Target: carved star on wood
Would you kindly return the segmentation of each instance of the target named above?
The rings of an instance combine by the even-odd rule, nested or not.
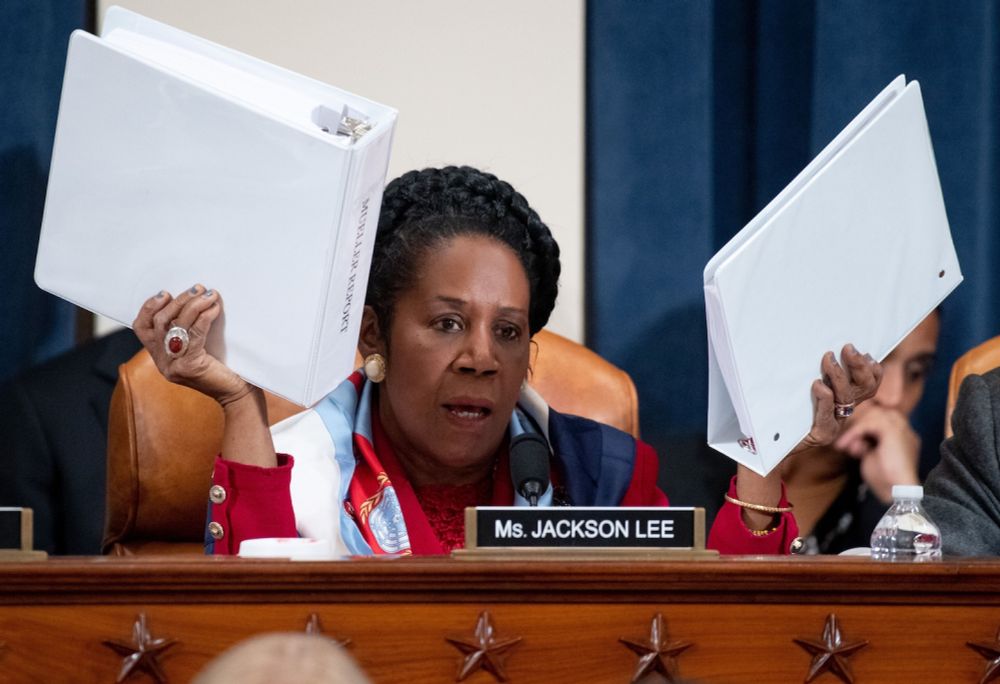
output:
[[[829,672],[837,677],[847,684],[853,684],[853,676],[847,658],[868,645],[868,640],[859,641],[848,644],[844,643],[837,617],[832,613],[827,616],[822,635],[821,641],[803,638],[796,638],[792,640],[809,653],[813,657],[810,666],[805,682],[811,682],[823,672]]]
[[[305,630],[306,634],[311,635],[322,636],[330,639],[340,646],[345,647],[351,643],[351,639],[347,638],[340,640],[333,637],[329,637],[324,633],[318,613],[311,613],[307,620]]]
[[[103,640],[103,644],[123,657],[122,665],[116,681],[120,683],[136,672],[146,672],[160,684],[165,684],[167,679],[158,660],[159,656],[169,648],[179,642],[173,639],[161,638],[153,638],[147,626],[147,619],[145,613],[139,613],[133,625],[132,643],[128,644],[117,640]]]
[[[521,641],[522,637],[497,638],[489,611],[483,611],[478,617],[473,636],[465,639],[447,638],[445,640],[465,655],[456,677],[456,682],[464,681],[470,674],[481,669],[491,674],[497,681],[504,682],[508,681],[505,669],[505,653]]]
[[[664,676],[668,682],[674,682],[677,675],[677,656],[695,644],[684,641],[670,641],[668,637],[664,618],[661,613],[657,613],[651,621],[649,639],[639,641],[621,637],[619,641],[639,656],[637,664],[631,682],[634,684],[649,674],[655,672]]]
[[[990,643],[984,642],[967,642],[967,646],[973,649],[988,661],[984,672],[978,684],[986,684],[1000,677],[1000,631],[999,629],[994,642]]]

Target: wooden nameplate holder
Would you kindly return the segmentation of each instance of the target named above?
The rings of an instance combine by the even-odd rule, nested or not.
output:
[[[33,512],[31,508],[0,507],[0,562],[16,562],[45,560],[48,556],[47,552],[33,550]]]
[[[466,545],[464,549],[453,551],[451,556],[465,560],[550,560],[651,561],[717,558],[719,552],[705,549],[705,513],[703,508],[676,507],[672,508],[566,507],[470,507],[465,510]]]

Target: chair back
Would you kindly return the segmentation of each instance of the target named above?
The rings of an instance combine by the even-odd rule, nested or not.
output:
[[[952,436],[951,417],[961,384],[966,376],[972,374],[982,374],[1000,366],[1000,336],[997,336],[975,347],[964,354],[953,364],[949,381],[946,408],[944,435],[946,438]]]
[[[107,479],[107,504],[103,552],[115,554],[201,552],[214,459],[221,449],[224,416],[218,404],[203,394],[164,380],[145,349],[119,368],[119,379],[110,405]],[[531,385],[558,411],[594,419],[638,436],[638,403],[635,387],[629,375],[585,347],[544,329],[533,338]],[[271,425],[304,409],[299,406],[267,393],[268,420]]]

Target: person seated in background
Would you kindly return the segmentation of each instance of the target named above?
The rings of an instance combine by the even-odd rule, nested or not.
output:
[[[100,553],[104,522],[109,404],[118,376],[118,367],[142,348],[132,331],[125,329],[88,342],[22,374],[6,383],[0,391],[0,505],[33,508],[34,548],[53,554],[87,555]]]
[[[315,407],[268,430],[263,394],[205,351],[204,340],[223,309],[219,293],[198,284],[175,298],[164,291],[145,302],[134,323],[135,331],[166,379],[197,389],[221,403],[225,416],[223,447],[214,469],[209,528],[216,553],[236,553],[243,538],[303,536],[331,540],[340,553],[359,555],[388,553],[441,554],[462,546],[465,506],[525,504],[513,490],[509,469],[508,441],[523,432],[535,432],[551,446],[551,484],[539,503],[590,506],[666,506],[667,498],[656,485],[657,459],[652,447],[608,426],[554,411],[528,385],[531,337],[545,326],[556,302],[560,251],[551,233],[522,195],[493,175],[463,166],[408,172],[386,186],[379,219],[359,343],[365,364]],[[727,503],[715,520],[708,545],[727,553],[787,553],[797,532],[777,471],[764,478],[741,466],[730,484]],[[820,362],[826,381],[813,382],[814,424],[802,448],[831,443],[840,429],[834,403],[853,405],[875,394],[882,368],[848,344],[842,352],[842,365],[831,351]]]
[[[789,499],[794,502],[796,518],[805,541],[805,553],[838,553],[850,548],[868,546],[870,535],[892,500],[891,489],[894,484],[920,484],[918,470],[921,440],[911,426],[910,417],[923,395],[925,382],[935,356],[940,327],[940,310],[935,310],[914,329],[882,362],[883,372],[881,384],[872,400],[859,407],[847,421],[843,432],[832,445],[802,451],[787,458],[781,468]]]
[[[344,649],[332,640],[321,635],[298,633],[273,633],[255,636],[233,646],[212,660],[192,679],[192,684],[301,684],[368,684],[370,680]]]
[[[963,380],[952,416],[952,437],[945,439],[941,446],[941,460],[929,474],[925,483],[923,505],[932,520],[940,528],[943,554],[963,556],[994,556],[1000,554],[1000,448],[997,437],[1000,432],[1000,367],[982,375],[969,375]]]

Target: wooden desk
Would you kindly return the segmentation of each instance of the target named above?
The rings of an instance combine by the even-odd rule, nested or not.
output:
[[[965,644],[969,641],[994,643],[1000,626],[1000,562],[970,561],[922,565],[875,564],[863,559],[726,559],[700,562],[598,563],[479,563],[441,559],[369,560],[333,563],[294,563],[211,558],[56,558],[45,562],[0,564],[0,682],[114,682],[122,658],[101,643],[108,638],[129,642],[137,615],[145,614],[152,637],[168,637],[179,641],[159,658],[170,682],[185,682],[215,654],[250,635],[268,631],[303,630],[314,613],[327,635],[352,640],[348,648],[377,682],[454,682],[463,657],[444,637],[471,638],[479,615],[489,610],[498,638],[522,637],[506,654],[506,670],[511,682],[629,682],[638,660],[618,639],[647,640],[654,615],[663,615],[668,642],[683,641],[693,644],[676,658],[678,673],[687,681],[768,683],[805,681],[812,658],[793,638],[820,640],[828,615],[837,615],[844,643],[870,642],[848,658],[857,684],[903,682],[979,682],[989,661]],[[465,682],[495,682],[487,672],[474,672]],[[820,683],[842,681],[826,672],[813,680]],[[127,681],[153,681],[140,672]]]

